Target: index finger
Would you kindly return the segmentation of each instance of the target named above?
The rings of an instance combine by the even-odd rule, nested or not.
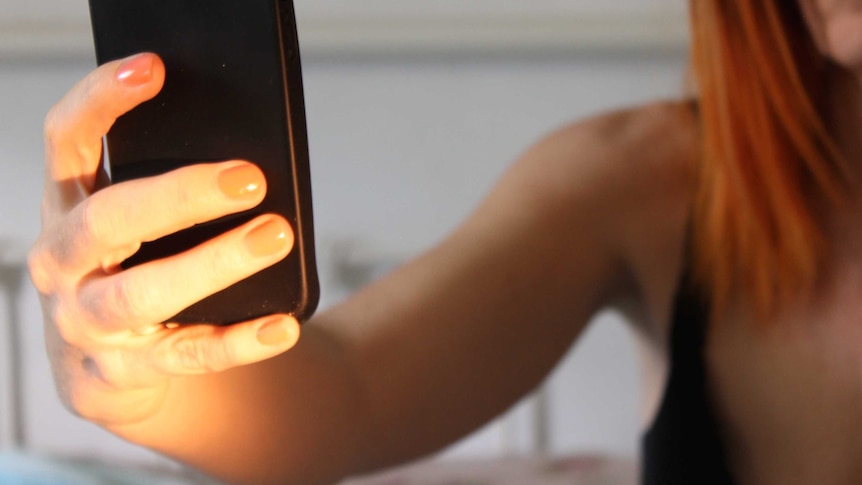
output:
[[[165,75],[164,65],[156,54],[145,53],[102,65],[76,84],[47,115],[45,123],[46,179],[46,209],[68,211],[93,191],[101,157],[102,137],[106,135],[117,118],[129,111],[139,104],[156,96],[163,86]]]

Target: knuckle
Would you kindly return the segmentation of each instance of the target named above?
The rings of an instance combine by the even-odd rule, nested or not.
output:
[[[104,85],[102,81],[104,74],[101,68],[91,72],[80,81],[77,91],[77,99],[82,102],[82,106],[86,106],[91,104],[99,99],[102,85]]]
[[[173,368],[194,372],[205,371],[207,364],[198,339],[189,337],[183,337],[173,341],[167,356],[169,365]]]
[[[224,340],[220,339],[215,344],[210,347],[210,370],[213,372],[220,372],[238,364],[236,357],[230,346],[226,344]]]
[[[89,404],[91,400],[83,390],[77,387],[73,387],[61,393],[61,400],[66,408],[73,414],[78,417],[84,419],[92,419],[96,414]]]
[[[155,303],[152,289],[142,288],[134,283],[134,279],[127,277],[118,277],[115,282],[108,287],[107,295],[101,301],[100,308],[95,313],[100,320],[107,321],[114,319],[121,319],[132,325],[143,325],[146,321],[146,316]]]
[[[99,405],[99,398],[94,396],[91,391],[83,386],[76,386],[62,393],[60,397],[61,401],[66,409],[75,416],[81,419],[99,424],[100,423],[106,422],[105,417],[106,412],[103,405]]]
[[[123,384],[129,374],[129,368],[126,364],[126,360],[123,357],[123,353],[119,352],[114,352],[109,364],[100,364],[93,362],[93,368],[89,373],[101,382],[115,389],[119,389],[123,388]]]
[[[75,415],[88,419],[93,416],[92,402],[86,384],[87,376],[79,370],[81,366],[87,359],[78,349],[63,346],[58,355],[53,355],[52,369],[55,387],[59,398],[64,406]]]
[[[35,288],[42,294],[47,294],[51,292],[51,280],[47,253],[37,244],[27,253],[27,267],[30,278]]]
[[[106,416],[106,410],[104,404],[93,392],[94,381],[98,382],[97,386],[109,385],[101,376],[101,365],[90,358],[86,358],[79,364],[88,367],[81,376],[74,379],[61,390],[61,399],[66,408],[80,418],[98,423],[103,422]]]
[[[64,305],[56,305],[50,312],[50,318],[57,333],[63,341],[75,345],[80,339],[80,319]]]
[[[172,341],[165,358],[170,368],[189,373],[207,373],[218,372],[228,367],[222,345],[214,345],[196,332],[189,332],[188,334]]]
[[[171,177],[169,182],[171,185],[170,192],[173,197],[174,206],[179,214],[193,214],[197,212],[202,201],[202,198],[196,189],[198,186],[196,182],[195,172],[191,170],[185,170],[176,177]]]
[[[61,137],[64,125],[60,105],[54,105],[46,114],[43,124],[43,130],[45,141],[47,146],[55,146]]]
[[[109,243],[118,231],[118,225],[114,219],[106,214],[103,204],[100,203],[101,197],[96,194],[87,199],[81,204],[80,217],[80,229],[85,241],[99,245]]]
[[[221,279],[232,272],[240,262],[236,248],[223,243],[221,244],[213,244],[209,249],[207,256],[203,261],[204,267],[200,274],[208,280]]]

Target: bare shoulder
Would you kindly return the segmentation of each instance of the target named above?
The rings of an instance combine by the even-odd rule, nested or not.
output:
[[[687,104],[667,101],[600,114],[565,126],[543,139],[528,152],[528,157],[540,160],[554,170],[554,175],[561,178],[562,185],[574,190],[581,190],[585,184],[599,184],[603,189],[615,186],[644,190],[641,194],[653,192],[660,198],[686,195],[691,186],[694,166],[692,157],[695,141],[693,117]]]
[[[621,260],[627,274],[614,297],[618,305],[640,322],[645,322],[650,333],[664,334],[663,324],[668,320],[672,298],[682,269],[686,229],[689,221],[696,179],[697,127],[691,104],[680,101],[663,101],[602,114],[563,127],[536,144],[520,162],[523,176],[540,186],[546,204],[556,206],[563,213],[585,206],[590,207],[601,222],[592,226],[606,232],[605,239]]]

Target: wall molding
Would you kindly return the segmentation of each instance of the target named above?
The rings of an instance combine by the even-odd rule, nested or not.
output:
[[[359,18],[330,15],[299,18],[299,26],[303,55],[308,59],[368,57],[477,56],[505,57],[531,55],[565,55],[581,53],[618,53],[627,54],[670,53],[677,54],[686,52],[688,31],[684,12],[660,11],[643,15],[617,14],[508,16],[504,15],[458,16],[443,15],[429,16],[410,15],[394,16],[371,15]],[[69,59],[74,60],[92,60],[92,42],[88,24],[76,21],[20,21],[0,19],[0,60],[16,60],[31,61]]]

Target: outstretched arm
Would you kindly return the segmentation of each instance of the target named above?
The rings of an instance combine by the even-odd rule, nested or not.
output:
[[[255,194],[232,195],[220,175],[242,166],[246,177],[256,176],[246,162],[195,166],[160,176],[98,189],[100,139],[117,116],[158,92],[165,72],[155,57],[149,75],[136,77],[136,85],[122,81],[120,63],[102,66],[78,86],[51,113],[47,127],[47,174],[42,235],[31,253],[31,273],[42,295],[49,343],[59,391],[73,410],[128,439],[163,452],[225,479],[251,483],[319,483],[409,459],[439,448],[491,419],[537,385],[578,335],[593,312],[627,289],[628,278],[615,213],[625,214],[615,194],[628,180],[602,139],[602,123],[565,129],[537,145],[515,164],[471,218],[436,248],[309,322],[294,349],[299,326],[287,315],[223,328],[204,326],[143,332],[185,306],[284,257],[292,239],[282,219],[269,215],[176,257],[119,272],[115,264],[134,252],[139,243],[251,206],[262,200],[265,182]],[[256,227],[272,227],[255,243]]]

